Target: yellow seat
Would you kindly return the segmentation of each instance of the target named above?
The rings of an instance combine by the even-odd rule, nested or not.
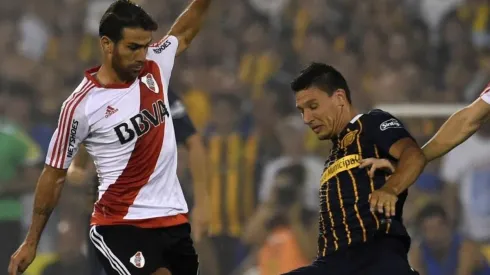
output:
[[[36,256],[36,258],[24,274],[29,275],[42,275],[42,273],[47,266],[55,262],[58,258],[58,254],[54,253],[46,253],[44,254],[40,254]]]

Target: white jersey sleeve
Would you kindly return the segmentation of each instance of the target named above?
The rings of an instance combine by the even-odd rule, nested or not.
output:
[[[490,104],[490,83],[483,91],[480,96],[482,100],[489,104]]]
[[[78,150],[80,145],[86,138],[88,136],[89,130],[88,120],[85,113],[85,101],[83,100],[88,90],[84,94],[83,92],[75,93],[67,100],[63,104],[58,122],[58,126],[51,139],[45,162],[49,166],[60,169],[67,169],[70,165]]]
[[[178,38],[174,36],[168,35],[158,42],[151,45],[148,50],[147,59],[151,60],[157,63],[162,71],[163,77],[168,84],[174,64],[174,62],[177,52],[179,43]]]

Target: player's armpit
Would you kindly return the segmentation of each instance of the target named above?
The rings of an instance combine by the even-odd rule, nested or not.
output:
[[[87,151],[82,144],[79,149],[67,171],[67,180],[72,183],[79,184],[83,183],[86,179],[88,174],[88,165],[90,160],[90,156]]]
[[[196,36],[200,29],[204,20],[204,16],[208,9],[211,2],[211,0],[193,0],[189,6],[185,10],[177,19],[171,28],[168,34],[177,37],[179,41],[179,46],[177,51],[177,55],[184,51],[188,47],[195,36]]]

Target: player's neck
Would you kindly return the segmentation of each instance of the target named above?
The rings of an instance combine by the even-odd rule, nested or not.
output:
[[[127,82],[121,79],[114,70],[109,66],[105,64],[102,64],[98,71],[95,75],[96,78],[99,83],[104,86],[108,85],[119,84],[126,84]]]
[[[339,123],[338,122],[338,127],[336,127],[336,134],[339,135],[348,125],[359,113],[358,112],[354,107],[351,106],[347,108],[346,107],[345,111],[340,114]]]

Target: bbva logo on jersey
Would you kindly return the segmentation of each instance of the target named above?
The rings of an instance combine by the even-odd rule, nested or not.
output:
[[[162,100],[159,100],[152,104],[153,112],[151,112],[148,110],[144,109],[139,113],[131,118],[130,117],[129,123],[124,122],[116,126],[114,129],[118,137],[121,144],[125,144],[131,141],[136,137],[140,137],[144,135],[150,131],[152,126],[157,127],[161,124],[165,122],[165,117],[169,117],[169,113],[167,108]]]

